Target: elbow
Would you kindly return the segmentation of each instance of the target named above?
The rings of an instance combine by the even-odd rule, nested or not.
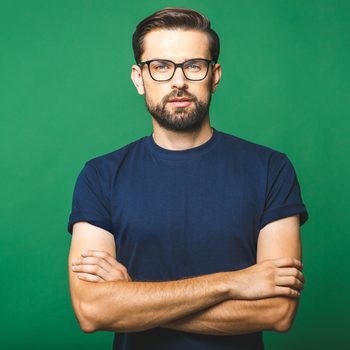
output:
[[[84,303],[85,302],[81,302],[78,304],[80,305],[75,308],[75,313],[80,329],[85,333],[92,333],[98,330],[97,322],[91,309],[91,306]]]
[[[274,331],[281,333],[285,333],[289,331],[291,329],[292,325],[292,320],[283,320],[276,324]]]
[[[277,316],[274,325],[274,330],[277,332],[281,333],[285,333],[289,331],[292,327],[298,305],[298,300],[289,298],[280,298],[279,307],[279,309],[276,313]]]
[[[82,331],[87,334],[95,332],[97,329],[94,325],[94,324],[87,320],[78,320],[79,326]]]
[[[76,314],[79,326],[81,330],[85,333],[93,333],[100,330],[119,332],[129,331],[131,327],[128,323],[125,318],[122,318],[114,314],[114,317],[112,318],[110,313],[98,305],[93,303],[80,302],[78,307],[79,311]]]
[[[95,301],[82,299],[74,299],[73,306],[74,312],[80,328],[84,333],[93,333],[96,331],[105,329],[105,321],[102,314],[98,311],[99,306]]]

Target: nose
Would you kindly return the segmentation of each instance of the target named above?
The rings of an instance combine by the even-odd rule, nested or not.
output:
[[[176,67],[174,75],[171,80],[172,86],[172,87],[181,88],[187,87],[187,80],[182,71],[181,67]]]

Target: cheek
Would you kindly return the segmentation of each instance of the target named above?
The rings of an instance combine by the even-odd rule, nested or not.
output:
[[[198,100],[204,101],[208,101],[211,95],[211,85],[209,84],[207,84],[200,89],[197,91],[192,92],[197,96]]]
[[[208,78],[201,82],[201,84],[195,85],[193,86],[192,93],[196,95],[198,99],[203,100],[208,100],[208,99],[211,94],[212,90],[212,85],[213,79],[212,77],[208,77]],[[189,90],[191,93],[191,88]]]
[[[168,91],[165,87],[158,85],[149,83],[145,83],[144,86],[145,90],[145,94],[147,97],[147,99],[158,103],[163,99],[165,95],[169,94],[172,91]]]

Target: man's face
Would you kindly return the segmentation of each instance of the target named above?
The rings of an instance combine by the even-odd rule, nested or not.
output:
[[[159,125],[169,130],[187,132],[198,130],[201,126],[208,114],[211,96],[220,78],[211,65],[205,79],[198,81],[193,81],[186,79],[181,68],[177,68],[174,75],[171,80],[160,82],[152,79],[146,64],[142,67],[133,66],[133,80],[140,94],[144,94],[146,106],[150,113]],[[209,41],[207,35],[199,31],[187,30],[161,30],[155,30],[147,34],[144,41],[144,52],[140,61],[146,61],[156,59],[161,59],[170,60],[176,63],[181,63],[193,58],[212,59],[209,50]],[[218,71],[219,65],[218,64],[215,70]]]

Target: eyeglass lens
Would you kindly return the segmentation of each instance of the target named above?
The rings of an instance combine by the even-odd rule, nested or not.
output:
[[[169,80],[173,76],[175,68],[175,64],[173,62],[164,60],[157,60],[150,62],[149,67],[150,73],[153,79],[161,81],[164,80]],[[186,61],[183,65],[183,72],[186,78],[190,80],[199,80],[204,79],[207,73],[208,67],[208,62],[204,60],[198,60],[194,60]]]

